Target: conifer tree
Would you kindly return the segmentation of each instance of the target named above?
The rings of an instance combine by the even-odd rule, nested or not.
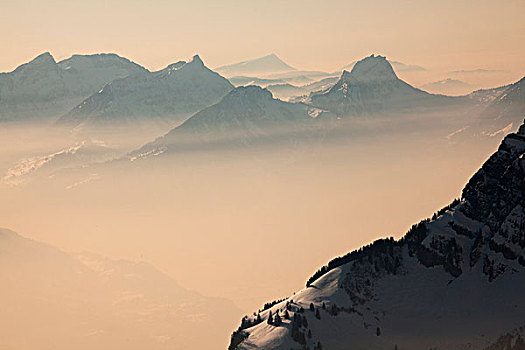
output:
[[[281,325],[282,321],[282,320],[279,314],[277,312],[274,318],[273,325],[277,327]]]

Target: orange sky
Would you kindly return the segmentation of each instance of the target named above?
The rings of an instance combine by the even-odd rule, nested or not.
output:
[[[421,65],[431,69],[452,70],[481,68],[511,70],[518,76],[525,74],[525,20],[525,0],[488,1],[484,0],[430,0],[408,1],[375,0],[365,1],[341,0],[315,1],[311,0],[259,1],[226,0],[220,1],[202,0],[184,1],[162,0],[99,0],[81,1],[59,0],[1,0],[0,23],[0,40],[2,47],[0,58],[0,71],[9,71],[43,51],[50,51],[58,60],[77,53],[115,52],[130,58],[152,69],[160,68],[179,59],[186,59],[198,52],[210,67],[221,65],[274,52],[293,66],[306,69],[335,70],[348,63],[371,53],[384,54],[393,59]]]

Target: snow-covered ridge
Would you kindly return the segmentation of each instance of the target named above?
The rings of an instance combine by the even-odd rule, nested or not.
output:
[[[206,67],[199,56],[195,55],[190,62],[178,61],[157,72],[148,72],[113,81],[83,101],[58,120],[57,124],[72,127],[87,126],[100,124],[115,123],[123,124],[139,120],[172,122],[186,119],[189,115],[217,102],[230,91],[233,87],[226,79]]]
[[[271,92],[258,86],[247,86],[233,89],[218,103],[202,110],[189,118],[182,124],[161,137],[129,155],[130,160],[142,159],[166,152],[182,152],[189,149],[210,148],[236,146],[246,146],[263,142],[277,143],[283,140],[290,141],[294,136],[304,140],[309,138],[311,133],[321,133],[326,131],[324,121],[330,120],[334,115],[321,109],[313,107],[300,103],[289,103],[274,98]]]
[[[52,153],[32,156],[20,159],[7,170],[1,181],[4,184],[11,186],[19,185],[27,181],[34,173],[46,170],[52,172],[62,168],[85,167],[94,163],[108,161],[116,158],[118,153],[116,148],[100,140],[92,139],[76,142],[72,145]]]
[[[146,69],[126,59],[114,54],[82,55],[75,55],[70,58],[57,63],[51,54],[46,52],[27,63],[23,64],[10,73],[0,73],[0,121],[21,121],[55,117],[67,111],[84,98],[97,91],[106,84],[116,79],[146,72]]]
[[[508,135],[499,148],[465,186],[461,198],[411,228],[401,240],[383,239],[333,260],[317,272],[308,280],[306,288],[283,300],[267,304],[266,308],[244,318],[232,336],[230,349],[397,349],[484,349],[498,343],[501,335],[525,325],[525,303],[521,294],[525,287],[525,195],[522,190],[525,177],[525,123],[517,133]],[[505,350],[505,347],[491,347],[492,350]]]

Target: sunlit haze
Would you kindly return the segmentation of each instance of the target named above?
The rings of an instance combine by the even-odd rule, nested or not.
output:
[[[525,228],[525,1],[521,0],[368,0],[259,0],[149,0],[0,0],[0,350],[161,350],[172,349],[197,350],[525,350]]]

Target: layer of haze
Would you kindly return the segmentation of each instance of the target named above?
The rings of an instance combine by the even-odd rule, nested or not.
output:
[[[280,146],[244,151],[208,151],[161,157],[156,161],[120,162],[69,171],[48,172],[44,166],[16,186],[1,185],[0,221],[3,225],[31,238],[51,243],[68,251],[93,251],[110,257],[145,260],[167,272],[182,285],[202,293],[234,300],[245,312],[255,309],[264,301],[286,295],[302,287],[308,275],[331,258],[359,247],[379,237],[392,236],[399,237],[414,223],[452,201],[472,174],[495,148],[500,136],[458,144],[447,137],[454,129],[438,128],[438,118],[428,116],[435,122],[426,122],[427,127],[414,126],[411,119],[391,121],[379,119],[374,122],[352,123],[354,131],[329,145],[314,149],[280,150]],[[0,160],[2,175],[18,160],[27,156],[52,154],[79,141],[51,130],[30,130],[25,126],[20,129],[5,129],[2,134]],[[132,148],[144,142],[141,138],[120,138],[120,144]]]
[[[2,45],[0,71],[8,71],[44,51],[50,51],[59,59],[68,57],[74,53],[115,52],[135,60],[151,69],[158,69],[183,57],[189,57],[197,52],[203,56],[209,66],[214,67],[275,52],[293,66],[303,69],[334,71],[355,60],[373,53],[386,54],[389,58],[445,72],[450,71],[480,69],[498,70],[506,74],[501,78],[507,82],[519,79],[525,70],[525,23],[521,15],[525,12],[525,2],[518,0],[490,1],[486,0],[402,1],[377,0],[371,1],[337,0],[320,2],[311,0],[276,1],[272,0],[254,2],[233,0],[213,1],[119,0],[68,1],[64,0],[2,0],[0,15],[0,41]]]
[[[145,260],[166,273],[183,287],[205,295],[230,299],[245,313],[251,312],[270,300],[291,294],[302,287],[310,274],[333,257],[359,247],[381,236],[399,237],[414,223],[457,198],[465,182],[496,147],[503,133],[474,140],[455,140],[467,124],[447,125],[440,116],[420,116],[417,126],[410,117],[392,120],[371,118],[339,140],[311,151],[283,151],[273,148],[242,152],[198,152],[162,158],[157,162],[117,163],[70,170],[54,171],[71,162],[74,166],[79,153],[56,168],[44,166],[18,185],[0,183],[0,224],[30,238],[49,243],[69,252],[89,251],[116,259]],[[0,71],[8,71],[44,51],[50,51],[58,61],[75,53],[116,52],[154,70],[198,52],[210,68],[274,52],[296,68],[332,71],[372,53],[386,54],[391,59],[424,66],[439,76],[444,72],[481,69],[497,70],[494,86],[520,79],[525,69],[525,23],[521,18],[525,10],[524,1],[338,1],[211,1],[125,0],[76,2],[62,0],[26,1],[3,0],[0,5]],[[111,156],[122,155],[163,134],[157,130],[77,135],[40,125],[0,127],[0,178],[20,160],[56,153],[81,141],[109,145]],[[238,308],[220,309],[222,323],[213,329],[223,341],[202,348],[224,348],[237,321],[225,326],[228,319],[239,320]],[[153,326],[172,324],[170,319],[151,319]],[[46,310],[40,310],[38,321],[46,322]],[[18,314],[17,324],[24,325],[26,314]],[[148,291],[158,290],[155,283],[144,285]],[[12,324],[5,317],[3,329]]]
[[[465,132],[475,120],[475,113],[442,109],[424,114],[391,114],[343,118],[335,131],[321,140],[304,132],[296,139],[247,147],[234,143],[230,147],[173,148],[172,153],[134,161],[126,158],[104,163],[93,163],[121,156],[163,133],[138,126],[70,131],[53,127],[23,123],[4,124],[0,131],[0,224],[26,237],[51,244],[69,252],[89,252],[115,259],[148,262],[168,275],[181,286],[206,296],[223,298],[222,303],[207,299],[197,307],[177,298],[159,299],[155,294],[168,292],[164,285],[147,279],[129,296],[123,309],[111,296],[121,294],[122,288],[98,291],[99,278],[84,280],[82,276],[64,277],[63,264],[51,257],[50,265],[39,252],[27,251],[16,259],[4,258],[0,263],[0,272],[7,274],[10,287],[0,294],[16,322],[4,317],[2,330],[16,345],[27,339],[28,348],[66,349],[69,335],[78,341],[77,349],[108,347],[135,349],[151,348],[218,349],[225,347],[241,313],[250,313],[267,301],[288,295],[302,288],[309,275],[332,258],[384,236],[401,237],[408,228],[458,197],[465,182],[495,148],[501,138],[513,125],[503,131],[486,133],[470,138]],[[22,336],[27,315],[50,325],[49,329],[59,334],[63,331],[68,337],[53,336],[48,332],[31,332],[31,340]],[[18,294],[62,310],[56,317],[48,317],[51,313],[39,308],[38,317],[31,310],[32,303],[11,304]],[[285,136],[298,130],[292,125],[291,131],[282,126],[277,130]],[[18,281],[28,281],[24,293],[17,293]],[[82,141],[86,147],[70,153],[62,151],[76,146]],[[227,137],[218,131],[215,136],[220,141]],[[98,306],[93,320],[90,305]],[[81,283],[88,283],[96,292],[84,288]],[[144,339],[135,329],[150,335]],[[10,246],[2,244],[6,252],[11,252]],[[39,274],[40,266],[49,267]],[[60,302],[62,294],[69,302]],[[201,328],[206,337],[198,336]]]

